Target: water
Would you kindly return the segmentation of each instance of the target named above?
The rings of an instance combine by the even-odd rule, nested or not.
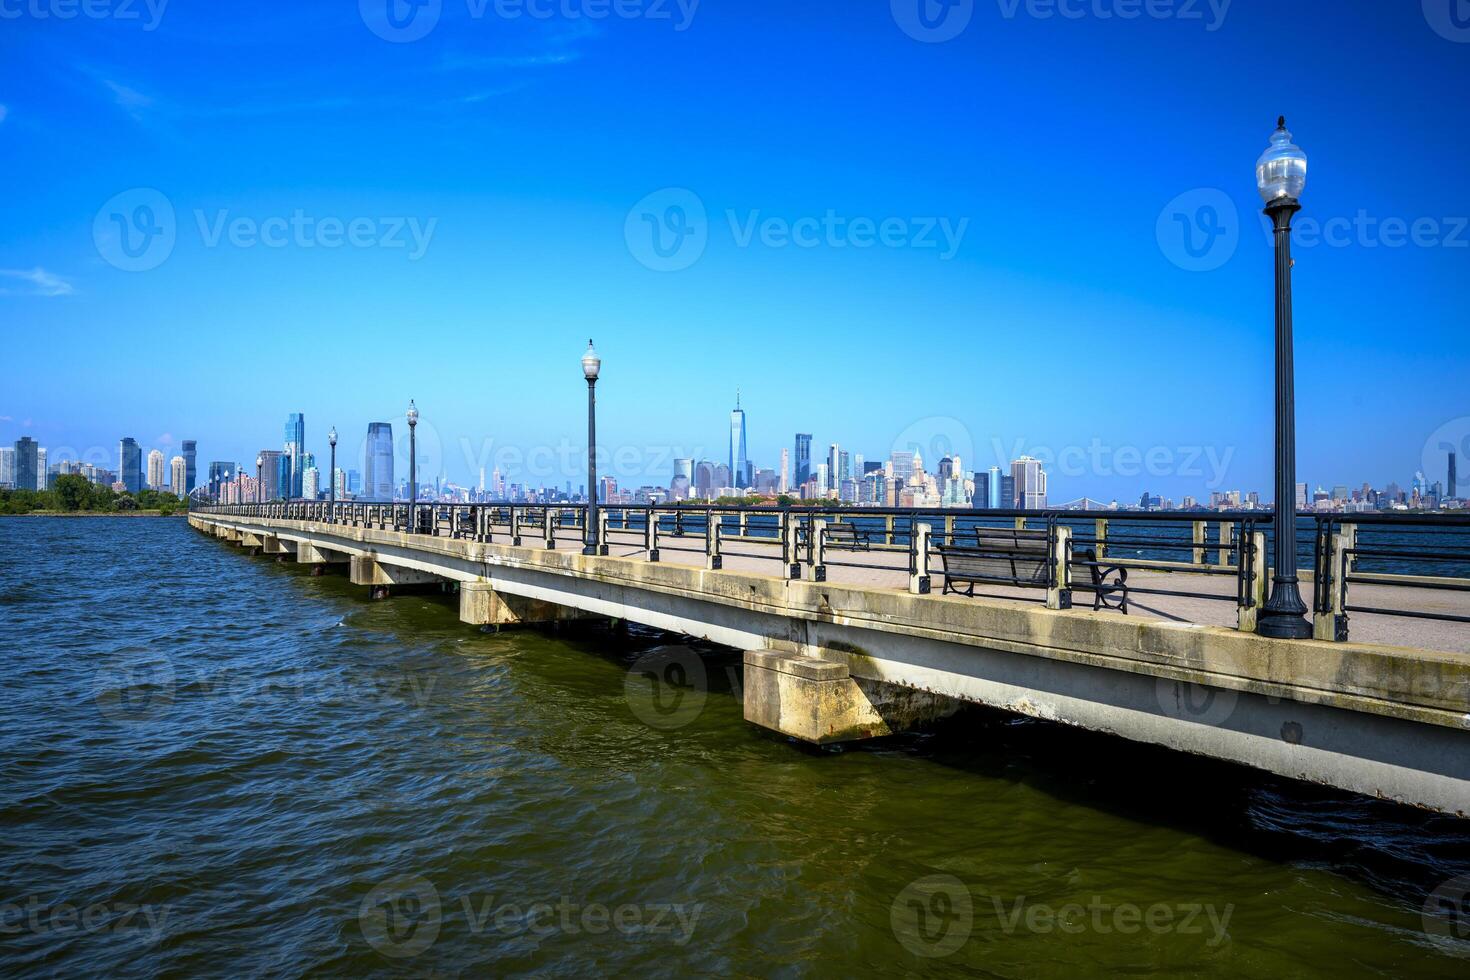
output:
[[[251,557],[170,519],[0,519],[0,620],[11,642],[0,677],[0,973],[161,975],[574,973],[1061,976],[1109,974],[1464,976],[1470,962],[1463,884],[1440,887],[1470,870],[1467,824],[1070,730],[976,710],[938,731],[818,754],[752,729],[741,719],[738,659],[659,634],[480,632],[458,623],[452,597],[418,594],[375,603],[343,579]],[[1436,888],[1448,911],[1426,920],[1421,910]],[[678,691],[649,681],[685,677]]]

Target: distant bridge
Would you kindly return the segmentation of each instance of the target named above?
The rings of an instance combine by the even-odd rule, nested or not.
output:
[[[701,637],[745,651],[745,714],[755,724],[817,744],[886,734],[952,711],[959,702],[976,703],[1470,817],[1470,633],[1469,516],[1427,522],[1353,515],[1322,519],[1301,539],[1318,640],[1274,640],[1251,631],[1266,592],[1269,515],[1120,513],[1099,517],[1051,512],[609,507],[589,529],[585,506],[299,503],[198,507],[189,516],[193,527],[244,547],[319,567],[346,565],[353,581],[385,597],[401,586],[436,582],[458,590],[461,620],[480,626],[545,623],[567,618],[614,617]],[[1421,558],[1459,573],[1435,576],[1396,570]],[[1392,543],[1427,523],[1439,537],[1416,547]],[[1092,608],[1098,601],[1118,605],[1126,583],[1128,611]],[[600,554],[581,554],[590,532]],[[958,584],[977,597],[945,594]]]

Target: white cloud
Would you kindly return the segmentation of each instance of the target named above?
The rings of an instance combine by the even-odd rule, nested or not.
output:
[[[38,267],[28,270],[0,269],[0,278],[19,280],[29,286],[12,289],[0,286],[0,294],[13,295],[30,295],[52,297],[67,295],[73,293],[73,286],[65,279]]]

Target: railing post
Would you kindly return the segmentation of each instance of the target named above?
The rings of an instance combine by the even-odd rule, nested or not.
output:
[[[607,509],[601,507],[597,513],[597,538],[599,555],[606,557],[609,553],[609,537],[608,532],[610,520],[610,515]]]
[[[719,514],[710,511],[706,517],[706,532],[705,536],[706,570],[720,570],[722,566],[722,558],[720,553],[721,519]]]
[[[544,510],[543,521],[544,542],[546,550],[554,550],[556,547],[555,534],[555,522],[557,517],[552,507],[548,506]]]
[[[800,520],[788,511],[784,511],[781,517],[782,559],[789,579],[796,580],[800,578],[800,569],[798,536]]]
[[[814,517],[811,523],[809,532],[811,581],[821,582],[826,580],[826,568],[824,562],[826,523],[825,519]]]
[[[1313,638],[1317,640],[1343,642],[1348,639],[1348,629],[1347,618],[1344,612],[1348,558],[1347,550],[1352,547],[1349,534],[1340,532],[1330,536],[1325,564],[1326,582],[1318,583],[1315,592],[1323,598],[1325,607],[1314,609],[1313,624]]]
[[[1263,531],[1252,531],[1242,541],[1239,559],[1238,618],[1238,631],[1254,634],[1259,612],[1266,600],[1269,587],[1267,571],[1266,535]]]
[[[742,509],[739,514],[738,536],[743,539],[747,537],[748,527],[748,512]]]
[[[1069,609],[1072,605],[1072,596],[1070,579],[1071,527],[1058,524],[1053,526],[1048,536],[1050,550],[1048,556],[1051,566],[1048,577],[1048,586],[1046,607],[1050,609]]]
[[[885,531],[884,544],[891,547],[894,542],[895,520],[894,515],[890,513],[885,516]]]
[[[1017,516],[1014,520],[1014,530],[1026,530],[1026,517],[1022,516]]]
[[[1203,521],[1192,521],[1192,540],[1195,546],[1192,550],[1192,564],[1197,566],[1205,564],[1205,550],[1202,546],[1206,543],[1207,533],[1207,524]]]
[[[646,513],[645,520],[645,548],[650,562],[659,562],[660,558],[659,551],[659,538],[658,518],[656,512],[651,506]]]
[[[1233,541],[1233,524],[1229,522],[1219,522],[1217,534],[1220,547],[1217,554],[1217,566],[1226,567],[1229,563],[1229,555]]]
[[[944,522],[944,543],[949,544],[954,544],[954,535],[955,519],[953,515],[945,515]]]
[[[521,527],[520,523],[521,517],[521,512],[514,506],[510,506],[510,518],[512,541],[513,546],[520,547],[522,544]]]
[[[931,587],[929,569],[932,526],[926,523],[914,524],[913,532],[910,536],[910,571],[908,591],[912,594],[919,595],[929,594]]]
[[[1105,518],[1095,519],[1095,552],[1097,560],[1101,561],[1106,557],[1107,549],[1107,539],[1109,527],[1109,521]]]

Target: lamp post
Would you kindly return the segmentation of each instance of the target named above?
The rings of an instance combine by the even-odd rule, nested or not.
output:
[[[1307,162],[1305,153],[1293,143],[1282,116],[1256,166],[1257,186],[1273,224],[1275,248],[1275,469],[1274,572],[1270,595],[1258,618],[1257,633],[1271,638],[1303,639],[1312,637],[1312,626],[1306,618],[1307,608],[1299,593],[1296,550],[1294,361],[1293,346],[1290,237],[1292,216],[1300,210],[1299,197],[1305,185]]]
[[[329,480],[329,504],[335,505],[335,473],[336,469],[335,464],[335,451],[337,443],[337,433],[334,426],[328,432],[330,451]]]
[[[264,459],[263,454],[257,456],[256,462],[257,466],[257,503],[263,503],[265,499],[264,495],[263,474],[263,465]]]
[[[415,507],[416,503],[416,430],[419,414],[412,398],[406,416],[410,431],[410,462],[409,485],[409,530],[412,531],[416,525]]]
[[[598,523],[598,503],[596,457],[595,401],[595,387],[600,371],[600,359],[589,338],[589,345],[581,360],[583,371],[588,387],[588,503],[583,555],[595,555],[599,554]]]

